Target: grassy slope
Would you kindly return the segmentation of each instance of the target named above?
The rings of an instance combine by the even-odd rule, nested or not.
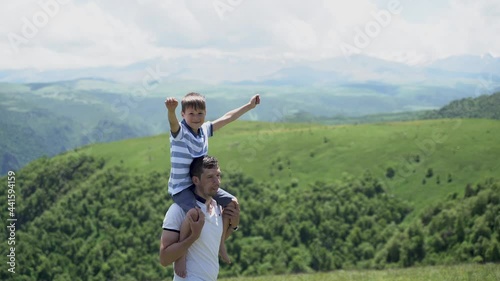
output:
[[[500,280],[500,265],[491,264],[483,265],[477,265],[457,265],[451,266],[423,267],[415,267],[411,268],[377,271],[373,270],[359,271],[339,271],[328,273],[305,274],[293,275],[273,276],[220,279],[228,281],[282,281],[321,281],[325,280],[348,281],[354,281],[359,280],[365,281],[369,280],[376,281],[487,281]]]
[[[496,177],[500,169],[500,163],[497,159],[500,151],[500,122],[493,120],[462,120],[454,119],[375,124],[336,126],[304,124],[237,122],[224,128],[210,140],[210,154],[218,157],[222,164],[222,170],[240,170],[257,180],[282,184],[297,182],[302,186],[316,181],[331,182],[348,175],[358,176],[367,170],[383,180],[390,191],[413,203],[417,211],[453,192],[462,193],[466,184],[480,181],[486,177]],[[169,143],[166,134],[153,137],[136,139],[85,147],[82,151],[105,157],[112,164],[122,163],[140,173],[153,170],[169,173]],[[387,167],[396,168],[396,176],[390,180],[385,177]],[[433,168],[434,176],[430,178],[425,178],[428,168]],[[418,163],[413,160],[416,155],[421,159]],[[449,173],[453,181],[447,183]],[[440,184],[436,183],[438,175],[440,179]]]

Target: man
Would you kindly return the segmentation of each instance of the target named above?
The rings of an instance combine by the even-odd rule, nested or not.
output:
[[[175,203],[171,205],[165,216],[160,248],[160,262],[162,266],[167,266],[171,264],[181,256],[186,255],[186,271],[187,275],[183,277],[174,274],[174,280],[216,280],[219,272],[219,264],[218,259],[219,247],[223,230],[223,222],[220,207],[212,197],[216,195],[220,185],[220,178],[221,172],[217,159],[210,156],[203,156],[193,160],[190,167],[190,172],[194,186],[194,192],[197,202],[197,207],[198,219],[187,216],[180,206]],[[236,229],[239,222],[239,208],[237,204],[236,207],[228,208],[224,209],[224,216],[230,218],[232,224]],[[184,220],[187,220],[191,229],[191,233],[184,241],[179,241],[179,234],[181,226]],[[232,232],[232,230],[227,232],[226,239]]]

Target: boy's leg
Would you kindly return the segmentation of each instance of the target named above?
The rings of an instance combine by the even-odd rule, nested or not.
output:
[[[174,202],[180,206],[186,213],[186,218],[183,222],[180,229],[179,238],[179,242],[183,241],[190,235],[191,231],[188,219],[187,219],[189,215],[194,221],[198,221],[198,213],[194,208],[196,204],[196,200],[194,194],[190,188],[188,188],[173,196]],[[174,262],[174,271],[179,277],[186,278],[186,258],[187,257],[183,256]]]
[[[216,202],[224,208],[234,200],[236,199],[236,197],[224,190],[220,188],[219,188],[216,195],[213,197]]]
[[[235,204],[234,202],[238,203],[238,201],[236,197],[224,190],[220,188],[219,187],[217,194],[213,197],[216,202],[223,207],[223,209],[227,207],[230,204]],[[230,220],[227,220],[228,223],[226,224],[226,220],[223,220],[223,221],[227,227],[224,227],[224,233],[223,237],[225,237],[226,232],[225,234],[226,229],[230,227],[232,225],[231,224]]]
[[[230,227],[232,227],[231,224],[230,219],[223,216],[223,232],[221,238],[219,251],[219,255],[220,255],[223,261],[229,264],[231,263],[230,259],[227,252],[225,245],[225,238]],[[233,201],[236,201],[236,197],[234,200],[229,203],[230,204],[237,204]],[[226,207],[228,206],[227,204]]]
[[[229,218],[223,218],[223,231],[220,244],[219,253],[223,261],[227,263],[231,263],[230,259],[227,252],[225,245],[225,238],[228,230],[231,225]],[[230,204],[236,204],[232,201],[237,201],[236,197],[232,195],[224,190],[219,188],[217,193],[214,197],[218,204],[225,208]]]
[[[193,208],[187,212],[186,217],[181,226],[179,237],[179,242],[183,241],[184,240],[190,235],[191,231],[189,222],[188,217],[192,217],[193,221],[197,221],[198,219],[198,212]],[[186,257],[185,255],[177,259],[174,263],[174,270],[175,272],[179,277],[186,278],[187,273],[186,268]]]
[[[187,188],[180,192],[172,196],[173,201],[181,207],[186,213],[191,209],[196,207],[196,199],[194,195],[193,189],[193,185],[192,187]]]

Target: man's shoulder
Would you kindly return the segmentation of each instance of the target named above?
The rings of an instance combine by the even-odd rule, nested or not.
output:
[[[177,212],[182,211],[182,209],[178,204],[174,202],[169,208],[168,211]]]
[[[165,229],[176,230],[180,230],[180,227],[185,217],[185,213],[179,205],[175,203],[173,203],[168,209],[165,215],[165,217],[163,223],[163,228]]]
[[[168,209],[166,213],[166,217],[176,217],[184,215],[184,211],[182,209],[177,203],[173,203]]]

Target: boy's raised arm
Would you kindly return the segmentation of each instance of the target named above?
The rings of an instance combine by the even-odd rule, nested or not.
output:
[[[213,122],[212,123],[213,127],[213,131],[216,131],[226,125],[233,121],[237,120],[238,118],[248,111],[256,107],[260,102],[260,97],[257,93],[257,95],[254,95],[248,103],[238,108],[232,110],[228,112],[218,119]]]
[[[179,121],[178,120],[176,116],[175,110],[178,105],[178,101],[174,98],[170,97],[165,100],[165,105],[168,111],[168,116],[171,133],[174,135],[178,133],[180,129]]]

